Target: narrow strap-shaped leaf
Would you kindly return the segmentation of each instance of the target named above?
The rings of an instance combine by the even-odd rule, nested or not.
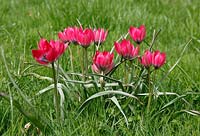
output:
[[[25,74],[25,76],[29,76],[27,75],[33,76],[37,78],[42,80],[46,80],[50,82],[53,82],[53,79],[49,77],[45,76],[42,76],[36,73],[29,73]]]
[[[102,77],[109,80],[120,83],[122,83],[122,81],[114,79],[114,78],[107,76],[99,74],[90,74],[88,75],[95,76]]]
[[[54,88],[54,84],[52,84],[47,87],[39,91],[36,95],[36,96],[39,95],[40,95]]]
[[[185,112],[191,115],[196,116],[200,116],[200,111],[192,110],[181,110],[181,112]]]
[[[40,95],[47,92],[48,91],[49,91],[54,88],[54,84],[52,84],[47,87],[37,92],[39,93],[35,94],[37,95],[35,96]],[[59,83],[57,83],[58,90],[59,88],[63,88],[66,89],[66,88],[63,84]]]
[[[60,95],[60,105],[61,117],[63,121],[64,119],[64,113],[63,108],[64,110],[64,103],[65,99],[64,94],[62,90],[62,88],[58,87],[58,91]]]
[[[112,101],[118,108],[124,117],[127,127],[128,127],[128,122],[127,118],[122,109],[116,97],[114,96],[111,98],[110,98]]]
[[[180,97],[180,95],[176,93],[172,92],[158,92],[154,95],[156,96],[169,95],[173,95],[179,97]],[[140,94],[136,94],[136,96],[147,96],[150,94],[148,93],[138,93]],[[181,99],[190,106],[192,105],[187,101],[185,101],[187,100],[183,98],[179,98]],[[184,95],[189,95],[189,93],[188,93]]]
[[[85,100],[81,106],[80,107],[78,111],[79,111],[79,114],[78,115],[83,111],[87,103],[91,100],[105,95],[113,94],[117,94],[122,95],[133,98],[137,100],[142,104],[139,99],[135,96],[131,94],[125,92],[119,91],[102,91],[104,92],[99,92],[91,96],[86,100]]]

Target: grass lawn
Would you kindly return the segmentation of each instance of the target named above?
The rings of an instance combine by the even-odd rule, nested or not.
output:
[[[1,0],[0,9],[0,45],[1,49],[0,62],[0,91],[10,95],[15,101],[6,101],[0,96],[0,135],[37,135],[37,129],[33,124],[30,129],[26,131],[23,126],[30,121],[14,106],[17,100],[18,104],[30,114],[32,110],[22,98],[19,94],[19,89],[16,89],[16,84],[28,100],[30,98],[32,103],[39,113],[41,113],[49,123],[54,132],[49,132],[45,131],[40,135],[56,135],[61,136],[76,135],[91,136],[96,135],[109,136],[134,135],[168,136],[172,135],[181,136],[196,136],[200,135],[200,116],[190,114],[184,111],[195,110],[200,112],[200,7],[200,0],[148,0],[144,1],[140,0],[49,0]],[[146,27],[147,33],[145,41],[151,43],[153,32],[161,30],[155,43],[154,48],[166,52],[167,56],[166,64],[157,73],[157,81],[158,91],[163,92],[173,92],[183,96],[183,98],[190,104],[187,104],[180,98],[173,96],[161,96],[153,100],[150,113],[146,114],[146,102],[143,106],[130,98],[120,99],[119,102],[129,122],[129,127],[127,127],[123,117],[118,108],[110,101],[109,96],[98,98],[92,101],[86,106],[84,111],[77,117],[78,109],[86,99],[84,95],[83,87],[79,85],[74,86],[69,83],[69,89],[64,92],[65,97],[64,108],[64,121],[61,125],[54,120],[55,114],[53,103],[53,90],[37,96],[36,93],[45,88],[51,84],[48,80],[38,78],[29,73],[36,73],[43,76],[52,77],[51,69],[38,65],[32,56],[31,50],[37,48],[37,43],[40,38],[38,32],[47,39],[57,39],[57,33],[68,26],[80,26],[77,20],[79,20],[83,27],[102,28],[108,29],[109,33],[106,41],[103,46],[104,49],[110,51],[114,44],[114,41],[118,40],[120,36],[126,34],[130,26],[139,26],[143,23]],[[82,58],[80,48],[74,46],[70,47],[73,56],[73,72],[71,68],[70,55],[70,50],[67,49],[65,53],[60,59],[60,64],[64,70],[68,73],[72,72],[81,73],[80,63]],[[121,71],[122,67],[112,76],[120,81],[123,74]],[[182,56],[180,61],[162,82],[160,81],[178,60]],[[95,89],[88,89],[88,97],[95,93]],[[169,102],[174,102],[162,111],[161,108]],[[141,52],[147,47],[145,43],[141,43]],[[185,46],[192,38],[183,55],[181,54]],[[146,101],[146,97],[139,97],[141,100]],[[77,77],[71,76],[72,79],[81,80]],[[7,68],[3,60],[3,56],[5,57]],[[89,48],[90,52],[94,49]],[[92,59],[89,60],[90,65]],[[9,72],[12,77],[10,79]],[[5,55],[2,55],[3,50]]]

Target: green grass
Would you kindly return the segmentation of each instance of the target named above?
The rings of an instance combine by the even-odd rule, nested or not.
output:
[[[38,32],[44,37],[48,39],[57,39],[57,32],[62,31],[65,27],[70,26],[78,25],[77,18],[84,27],[102,27],[108,29],[109,33],[106,41],[104,45],[104,49],[109,50],[113,47],[113,43],[123,34],[125,34],[130,26],[138,26],[145,23],[147,31],[146,41],[151,42],[153,30],[162,30],[153,48],[167,52],[167,62],[163,68],[158,73],[158,79],[161,79],[165,74],[174,64],[180,56],[185,44],[192,38],[192,40],[178,65],[162,83],[158,82],[159,87],[159,91],[175,92],[181,95],[190,92],[200,93],[200,24],[200,0],[191,0],[165,0],[161,1],[153,0],[148,0],[144,1],[140,0],[114,0],[60,0],[62,1],[48,0],[41,1],[35,0],[26,0],[10,1],[2,0],[0,6],[0,46],[3,47],[7,64],[13,78],[21,89],[29,98],[33,98],[38,91],[48,86],[50,83],[45,80],[40,80],[32,76],[26,76],[21,72],[30,65],[24,62],[35,63],[35,67],[30,68],[27,72],[32,72],[51,77],[51,70],[37,65],[31,54],[31,49],[37,48],[37,43],[40,39]],[[115,106],[106,97],[92,101],[86,108],[82,114],[76,119],[77,111],[79,107],[85,99],[83,93],[83,88],[78,86],[77,88],[72,88],[69,93],[65,93],[66,97],[65,104],[65,120],[63,126],[58,126],[52,121],[51,123],[57,135],[119,135],[147,135],[158,136],[163,135],[167,136],[172,135],[191,135],[195,136],[200,135],[200,118],[186,113],[177,114],[177,112],[185,109],[187,110],[194,109],[200,111],[200,96],[195,94],[186,96],[185,99],[191,103],[193,107],[190,107],[180,100],[176,102],[169,107],[162,113],[156,114],[159,109],[176,97],[168,96],[159,97],[152,107],[152,112],[148,115],[144,115],[144,111],[146,107],[142,107],[134,101],[129,101],[133,107],[133,111],[124,106],[124,111],[128,118],[130,127],[127,128],[123,117]],[[25,124],[29,122],[15,107],[12,110],[12,105],[0,97],[0,135],[23,135],[22,131]],[[12,95],[29,113],[32,109],[24,102],[15,89],[8,76],[2,57],[0,57],[0,92],[12,93]],[[54,114],[53,103],[53,91],[39,96],[31,101],[48,119],[52,120]],[[81,57],[76,47],[72,47],[74,55],[74,66],[75,72],[81,73],[79,62]],[[65,71],[70,71],[71,69],[68,50],[60,60],[61,64]],[[94,94],[95,90],[88,90],[90,95]],[[30,133],[36,133],[35,127]],[[78,97],[80,93],[81,101],[79,102]],[[118,80],[121,76],[115,75]],[[146,48],[144,43],[141,48]],[[122,106],[125,100],[121,100]]]

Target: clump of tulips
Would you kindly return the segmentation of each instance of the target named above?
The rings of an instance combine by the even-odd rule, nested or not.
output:
[[[32,50],[32,54],[35,60],[39,63],[43,65],[51,64],[53,72],[54,87],[55,109],[58,121],[60,118],[61,111],[59,107],[59,98],[58,85],[57,87],[58,80],[56,75],[60,73],[55,70],[55,64],[59,57],[64,53],[67,48],[73,47],[73,45],[79,45],[82,50],[82,63],[80,59],[80,62],[82,65],[82,78],[83,84],[94,77],[98,78],[97,84],[96,86],[101,88],[99,93],[98,91],[98,96],[102,96],[106,94],[120,94],[134,98],[140,101],[135,95],[137,95],[137,88],[130,87],[137,81],[132,78],[135,77],[142,76],[138,73],[146,73],[142,75],[146,82],[148,86],[145,93],[148,93],[147,112],[149,112],[152,98],[154,94],[153,89],[153,83],[151,78],[152,70],[155,71],[164,65],[166,61],[166,54],[157,50],[153,51],[153,43],[149,45],[149,46],[143,54],[140,52],[142,44],[145,39],[146,35],[146,29],[144,25],[141,25],[139,28],[135,27],[130,27],[126,36],[114,42],[114,45],[111,51],[107,51],[101,50],[104,42],[105,42],[109,31],[102,28],[96,29],[77,27],[77,26],[65,28],[63,31],[58,33],[58,40],[50,40],[50,42],[43,38],[39,41],[37,50]],[[124,77],[120,78],[120,80],[115,79],[113,75],[123,62],[125,64],[124,70],[122,70]],[[106,87],[113,88],[108,84],[112,82],[117,82],[116,86],[122,90],[116,91],[112,89],[112,91],[108,91]],[[92,64],[88,63],[88,48],[93,47],[94,48],[93,57],[89,59],[92,60]],[[88,98],[85,102],[86,102],[97,96],[95,93],[93,96]],[[113,49],[115,49],[117,57],[114,57]],[[87,73],[91,67],[93,73]],[[94,87],[87,84],[84,86]],[[76,58],[76,54],[71,54]],[[131,93],[127,92],[132,89]],[[130,35],[130,39],[128,38],[128,34]],[[134,44],[130,41],[133,40]],[[122,59],[117,59],[120,57]]]

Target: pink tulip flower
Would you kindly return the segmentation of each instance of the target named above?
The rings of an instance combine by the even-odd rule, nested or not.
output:
[[[58,35],[59,39],[60,39],[64,42],[71,42],[76,43],[77,41],[77,34],[80,28],[81,29],[83,28],[73,27],[68,27],[66,28],[65,28],[63,32],[59,32]]]
[[[40,39],[39,43],[38,44],[38,49],[36,50],[32,50],[32,54],[34,58],[38,63],[46,65],[45,64],[51,63],[57,60],[64,52],[68,45],[63,43],[59,41],[56,41],[52,40],[49,42],[45,39]]]
[[[156,69],[160,68],[165,62],[166,60],[166,54],[164,53],[159,52],[161,51],[155,51],[154,53],[153,51],[152,58],[152,64],[155,68]]]
[[[101,28],[97,29],[95,29],[93,30],[94,36],[94,40],[95,44],[101,43],[100,44],[104,42],[106,39],[108,32],[108,31]]]
[[[96,53],[94,57],[93,58],[93,63],[92,68],[94,72],[101,74],[102,74],[103,71],[103,75],[104,74],[108,73],[114,66],[114,64],[113,57],[114,59],[114,54],[106,51],[102,52],[96,51]]]
[[[87,48],[93,41],[94,43],[94,34],[92,29],[90,29],[88,28],[83,30],[81,29],[80,28],[77,34],[77,40],[78,44],[79,44],[83,47]]]
[[[139,57],[140,62],[144,67],[149,68],[152,64],[152,53],[148,50],[146,50],[144,54],[140,59]]]
[[[129,59],[129,60],[135,57],[139,54],[139,46],[135,48],[131,43],[129,40],[124,39],[121,43],[115,42],[114,44],[116,52],[120,55],[125,59]]]
[[[132,25],[129,29],[129,33],[132,39],[138,44],[140,44],[144,39],[146,35],[146,30],[144,25],[142,25],[138,28],[136,27],[132,27]]]

